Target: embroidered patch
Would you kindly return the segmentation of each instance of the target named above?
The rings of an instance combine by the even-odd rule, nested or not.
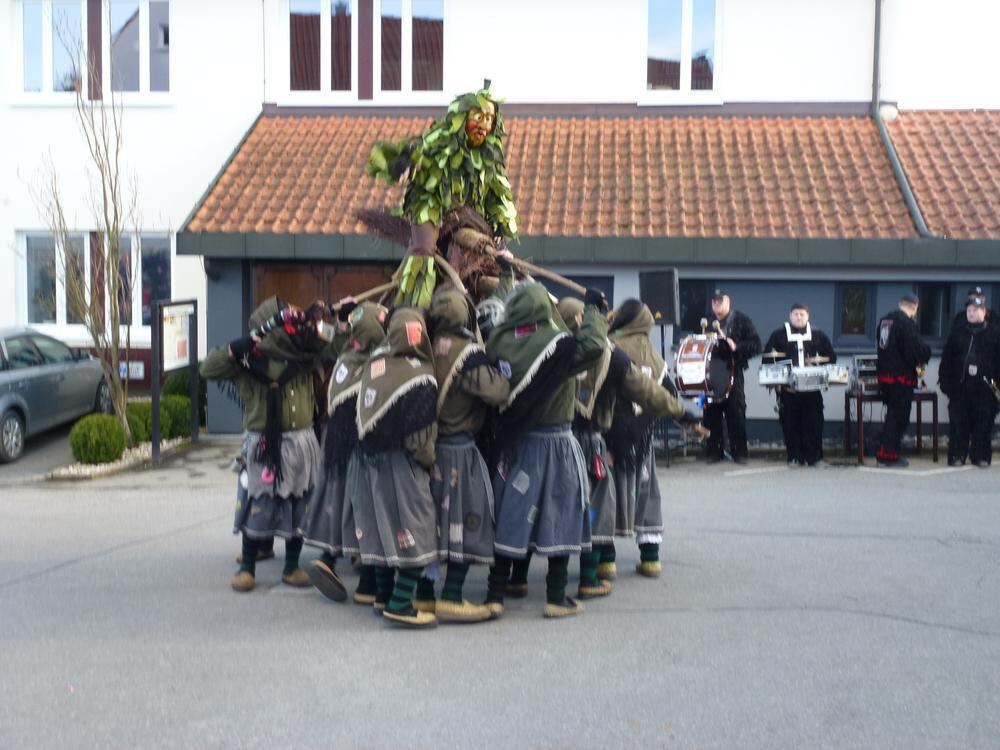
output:
[[[355,324],[363,318],[364,311],[363,307],[359,305],[352,312],[350,316],[350,323]]]
[[[497,364],[499,369],[501,373],[505,378],[509,380],[512,376],[512,370],[510,362],[505,360],[499,360]]]
[[[240,485],[244,490],[248,489],[248,484],[249,484],[247,471],[245,469],[240,472],[239,481]]]
[[[409,548],[415,546],[415,540],[411,532],[407,529],[401,529],[397,532],[396,537],[397,545],[400,550],[404,550]]]
[[[529,509],[527,516],[527,520],[529,524],[534,524],[538,514],[538,507],[533,505]]]
[[[581,389],[579,393],[579,400],[585,402],[589,397],[589,390],[585,389]]]
[[[367,388],[364,395],[364,407],[369,408],[373,405],[377,394],[376,390],[372,388]]]
[[[879,333],[879,348],[884,350],[888,347],[888,343],[892,327],[893,327],[894,321],[890,319],[886,319],[881,321]]]
[[[512,482],[513,488],[522,494],[525,494],[531,485],[530,478],[525,471],[520,470]]]
[[[450,494],[446,494],[443,499],[441,503],[441,511],[446,513],[450,508]]]
[[[372,379],[376,379],[384,375],[386,371],[386,360],[380,357],[379,359],[373,360],[370,367],[370,376]]]
[[[481,515],[471,512],[466,514],[464,519],[465,527],[469,530],[473,532],[477,531],[482,525]]]
[[[515,339],[526,337],[534,333],[538,330],[538,323],[531,323],[518,326],[515,327]]]
[[[263,509],[256,505],[254,505],[251,509],[250,513],[251,517],[255,516],[264,511],[263,510]]]
[[[407,321],[405,326],[407,341],[410,346],[417,346],[421,341],[423,334],[423,326],[420,322],[414,321]]]
[[[453,488],[457,487],[459,477],[457,468],[453,466],[451,470],[449,485]]]
[[[356,535],[356,539],[361,540],[363,537],[363,532],[361,528],[356,528],[355,535]]]
[[[438,356],[446,356],[449,354],[453,344],[453,340],[447,336],[443,336],[437,340],[435,344],[435,351]]]
[[[648,378],[652,378],[652,368],[648,366],[641,366],[641,370],[644,376]]]
[[[346,379],[349,373],[347,366],[342,362],[337,369],[335,373],[335,381],[339,384],[343,383]]]
[[[449,527],[449,539],[451,543],[458,544],[463,541],[464,531],[462,524],[452,523]]]

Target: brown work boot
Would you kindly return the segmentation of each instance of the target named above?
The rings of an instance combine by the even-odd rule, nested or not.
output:
[[[234,591],[243,593],[252,591],[255,587],[255,577],[253,573],[245,570],[240,570],[235,574],[231,580],[231,587]]]

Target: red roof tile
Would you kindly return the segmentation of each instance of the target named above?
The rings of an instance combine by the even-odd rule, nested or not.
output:
[[[995,111],[904,112],[887,126],[928,228],[940,236],[958,239],[1000,239],[1000,112]]]
[[[520,233],[526,236],[663,237],[801,237],[805,238],[914,237],[916,233],[871,119],[860,117],[736,118],[727,117],[623,118],[559,118],[517,117],[507,120],[509,173],[521,218]],[[395,139],[419,133],[430,122],[424,118],[332,116],[262,116],[194,214],[186,231],[357,234],[365,230],[354,218],[357,209],[397,205],[403,188],[386,186],[366,176],[364,166],[375,139]]]

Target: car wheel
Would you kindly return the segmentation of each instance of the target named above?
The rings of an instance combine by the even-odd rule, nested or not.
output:
[[[9,411],[0,418],[0,462],[6,463],[17,460],[22,454],[24,447],[24,422],[20,415],[13,411]]]
[[[98,388],[95,401],[95,412],[102,414],[111,414],[113,409],[109,385],[102,381]]]

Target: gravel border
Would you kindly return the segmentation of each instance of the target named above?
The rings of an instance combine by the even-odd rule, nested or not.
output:
[[[45,475],[46,480],[85,480],[111,476],[135,469],[152,467],[152,442],[144,442],[133,448],[127,448],[120,459],[114,462],[103,464],[83,464],[78,462],[60,467]],[[177,452],[192,443],[190,436],[161,441],[160,448],[161,461],[167,456]]]

